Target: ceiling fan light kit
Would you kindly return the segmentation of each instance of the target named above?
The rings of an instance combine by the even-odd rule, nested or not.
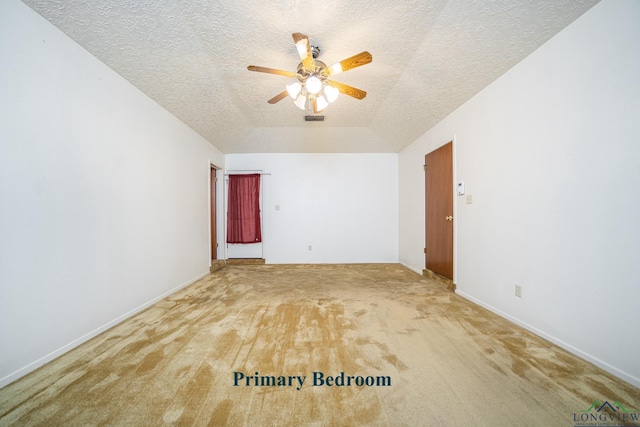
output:
[[[288,96],[292,98],[294,103],[298,108],[315,113],[323,111],[329,104],[335,102],[340,92],[360,100],[366,96],[366,92],[356,88],[328,79],[335,75],[369,63],[373,60],[370,53],[365,51],[337,63],[329,67],[321,61],[315,59],[319,58],[320,50],[317,46],[311,46],[307,36],[300,33],[294,33],[293,37],[296,48],[302,62],[297,66],[297,73],[252,65],[247,67],[249,71],[261,72],[295,78],[298,80],[285,86],[285,90],[268,101],[272,105]],[[319,116],[305,116],[309,117],[321,117]]]

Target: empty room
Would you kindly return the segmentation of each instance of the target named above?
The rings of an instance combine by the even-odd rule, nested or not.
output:
[[[640,18],[640,1],[633,0],[246,1],[0,0],[0,425],[217,426],[640,426]]]

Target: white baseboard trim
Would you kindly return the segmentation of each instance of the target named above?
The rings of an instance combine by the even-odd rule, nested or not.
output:
[[[470,295],[460,290],[455,290],[456,294],[516,324],[545,339],[579,357],[593,364],[619,378],[637,387],[640,387],[640,378],[635,377],[585,352],[555,337],[548,334],[543,331],[528,324],[494,307],[481,301]]]
[[[423,275],[423,271],[419,269],[417,269],[409,265],[402,262],[399,262],[400,264],[406,268],[415,272],[420,275]]]
[[[159,301],[206,276],[211,273],[207,272],[195,277],[185,282],[139,306],[123,314],[101,326],[87,333],[65,345],[0,379],[0,388],[1,388],[15,381],[56,358],[105,331],[138,313]]]

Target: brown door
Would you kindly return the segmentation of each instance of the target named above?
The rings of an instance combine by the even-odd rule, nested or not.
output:
[[[210,207],[211,229],[211,259],[216,261],[217,257],[217,231],[216,208],[216,182],[217,184],[216,169],[211,166],[210,179]]]
[[[426,236],[425,240],[426,268],[437,274],[453,280],[453,176],[452,153],[452,144],[451,142],[425,156],[425,166]]]

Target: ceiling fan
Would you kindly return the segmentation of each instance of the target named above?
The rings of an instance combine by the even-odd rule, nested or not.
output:
[[[364,51],[328,67],[324,62],[317,60],[320,52],[319,48],[311,45],[308,37],[300,33],[293,33],[293,39],[301,60],[296,72],[282,70],[251,65],[247,67],[249,71],[261,72],[295,78],[298,80],[286,86],[286,90],[271,98],[267,103],[274,104],[289,96],[294,100],[294,104],[303,110],[311,110],[315,113],[321,112],[331,103],[335,101],[340,93],[353,97],[360,100],[366,96],[366,92],[351,86],[329,79],[338,74],[367,64],[372,61],[372,56],[369,52]]]

